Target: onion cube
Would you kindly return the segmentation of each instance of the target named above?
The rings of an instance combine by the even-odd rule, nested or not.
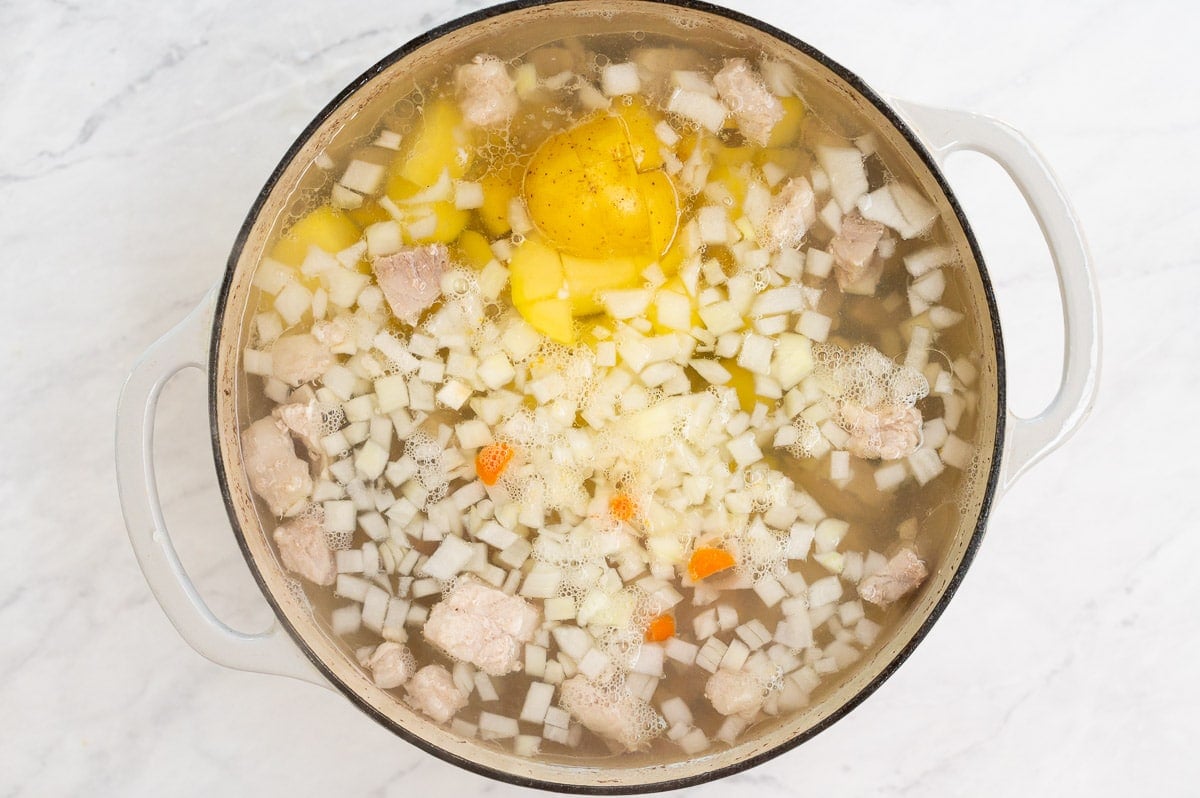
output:
[[[436,399],[444,405],[455,410],[459,410],[466,402],[470,397],[472,393],[472,389],[464,383],[458,380],[450,380],[437,392]]]
[[[726,114],[725,106],[706,92],[676,88],[668,100],[667,111],[682,116],[702,126],[712,133],[718,133],[724,125]]]
[[[482,207],[484,200],[483,186],[479,183],[457,180],[454,184],[453,190],[454,204],[457,210],[468,210]]]
[[[715,673],[724,657],[727,647],[719,638],[710,637],[697,653],[695,663],[699,667],[711,673]]]
[[[361,627],[361,606],[357,604],[350,604],[333,610],[330,617],[331,629],[336,635],[349,635],[358,632]]]
[[[516,376],[516,372],[509,358],[502,352],[496,352],[482,360],[478,368],[477,374],[480,380],[491,390],[497,390],[513,380]]]
[[[741,349],[736,361],[739,366],[757,374],[764,375],[770,374],[770,366],[774,345],[771,339],[752,333],[746,333],[743,337]]]
[[[390,598],[389,593],[376,585],[371,585],[368,589],[364,600],[362,612],[362,622],[365,627],[377,633],[382,632]]]
[[[690,665],[694,663],[699,647],[696,645],[683,640],[677,637],[670,637],[666,642],[664,646],[664,652],[666,656],[685,665]]]
[[[753,589],[766,606],[772,607],[779,603],[787,594],[786,590],[783,587],[777,580],[768,577],[762,580],[755,585]]]
[[[947,438],[940,451],[941,460],[947,465],[963,471],[969,467],[974,457],[974,447],[955,435],[951,434]]]
[[[802,313],[796,326],[796,331],[802,335],[814,341],[823,342],[827,340],[832,326],[832,318],[813,310],[807,310]]]
[[[481,739],[501,739],[515,737],[519,734],[519,727],[517,719],[483,711],[479,717],[479,731]]]
[[[755,440],[754,431],[747,431],[727,442],[726,446],[730,454],[740,468],[745,468],[761,460],[763,455]]]
[[[734,671],[741,670],[745,664],[750,654],[750,649],[744,642],[738,639],[734,639],[729,644],[724,655],[721,660],[720,667],[724,669]]]
[[[808,595],[809,607],[818,608],[830,604],[841,597],[843,589],[840,579],[836,576],[830,576],[816,580],[809,586]]]
[[[882,491],[892,491],[902,484],[907,477],[907,470],[902,460],[876,469],[874,477],[877,488]]]
[[[777,625],[773,638],[777,642],[793,650],[809,648],[813,645],[814,640],[809,616],[807,612],[800,612],[785,616]]]
[[[907,460],[914,476],[920,485],[925,485],[944,471],[944,465],[936,450],[930,447],[923,447],[907,457]]]
[[[592,648],[578,661],[578,671],[589,679],[594,680],[598,678],[611,663],[610,657],[597,648]]]
[[[662,677],[663,669],[665,653],[662,646],[654,643],[643,643],[640,648],[636,659],[632,667],[634,672],[654,677]]]
[[[420,574],[444,581],[456,576],[464,569],[474,554],[474,547],[457,536],[449,535],[442,542],[438,548],[419,570]]]
[[[501,550],[507,549],[520,539],[518,535],[495,521],[491,520],[483,524],[475,536],[479,540]]]
[[[361,603],[365,600],[368,591],[372,585],[362,578],[347,574],[339,574],[336,579],[335,586],[335,595]]]
[[[372,440],[368,440],[358,451],[355,456],[355,468],[364,479],[371,480],[377,479],[383,472],[388,462],[389,451]]]
[[[524,673],[532,678],[541,678],[544,674],[546,662],[547,649],[541,646],[530,643],[525,645],[525,650]]]
[[[606,96],[613,97],[622,95],[637,94],[641,88],[641,83],[638,73],[637,65],[631,61],[617,64],[606,64],[601,71],[601,89]]]
[[[717,336],[721,336],[727,333],[740,329],[744,323],[743,318],[734,305],[727,301],[718,301],[708,305],[702,305],[698,312],[708,331]]]
[[[546,621],[563,621],[575,619],[577,609],[574,598],[570,596],[559,596],[550,599],[546,599],[544,603],[544,612]]]
[[[275,309],[283,320],[289,327],[298,324],[306,312],[310,310],[312,302],[312,294],[301,284],[293,282],[283,287],[276,297],[273,304]]]
[[[338,550],[335,554],[336,565],[338,573],[362,573],[363,569],[363,552],[359,549]]]
[[[357,516],[354,502],[350,500],[337,500],[323,502],[325,530],[331,533],[353,533],[357,526]]]
[[[261,376],[268,377],[273,375],[273,366],[271,353],[252,349],[246,347],[243,351],[243,367],[246,373]]]

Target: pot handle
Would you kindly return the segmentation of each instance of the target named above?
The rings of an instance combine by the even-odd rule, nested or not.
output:
[[[1094,403],[1099,380],[1101,343],[1100,310],[1092,260],[1077,216],[1045,159],[1021,133],[999,120],[968,112],[941,109],[908,102],[895,102],[900,112],[912,123],[940,166],[953,151],[968,150],[987,156],[1003,168],[1021,192],[1038,223],[1048,247],[1057,275],[1064,319],[1064,356],[1062,377],[1056,395],[1039,415],[1025,419],[1008,410],[1006,441],[1002,458],[998,490],[1003,494],[1029,468],[1071,437],[1088,415]]]
[[[329,688],[329,683],[301,653],[276,618],[268,630],[250,635],[229,627],[215,615],[200,596],[179,559],[167,531],[160,502],[154,465],[153,438],[158,399],[165,384],[175,375],[187,368],[207,369],[207,350],[217,292],[215,286],[186,318],[155,342],[135,365],[124,386],[119,401],[116,432],[117,483],[127,531],[142,572],[165,614],[185,641],[205,657],[218,664],[239,670],[287,676]]]

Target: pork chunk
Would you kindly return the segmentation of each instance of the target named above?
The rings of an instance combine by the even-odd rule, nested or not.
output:
[[[468,697],[456,686],[449,671],[438,665],[427,665],[419,670],[408,680],[406,688],[406,699],[410,705],[422,712],[438,723],[445,723],[467,704]]]
[[[705,695],[717,711],[723,715],[754,714],[762,705],[765,698],[763,681],[752,673],[719,669],[708,679],[705,689]]]
[[[279,517],[295,515],[305,506],[313,487],[308,465],[296,453],[294,443],[286,425],[278,419],[269,416],[256,421],[242,433],[242,457],[252,489],[266,501],[272,513]]]
[[[311,458],[316,459],[323,455],[320,445],[324,416],[315,397],[304,401],[292,401],[278,406],[272,411],[272,415],[284,424],[291,434],[305,446]]]
[[[321,342],[308,333],[281,336],[273,345],[271,351],[274,375],[279,379],[293,387],[313,380],[322,375],[334,363],[334,357],[328,345]]]
[[[847,402],[841,409],[839,414],[841,425],[850,435],[845,448],[852,454],[863,459],[897,460],[912,454],[920,445],[922,437],[922,416],[917,408],[886,404],[871,408],[864,408]]]
[[[882,270],[882,262],[874,257],[878,245],[886,229],[881,223],[865,219],[856,211],[843,216],[840,229],[829,246],[835,262],[834,269],[839,287],[844,291],[862,282],[878,277]]]
[[[393,313],[397,318],[410,324],[415,324],[423,311],[431,305],[440,296],[442,276],[449,266],[448,248],[443,243],[405,248],[391,255],[375,258],[372,265],[377,281]]]
[[[361,664],[370,670],[375,684],[384,689],[390,689],[402,686],[412,678],[416,669],[414,655],[404,646],[396,642],[388,641],[377,646],[368,656],[361,658]]]
[[[770,251],[777,251],[784,248],[795,249],[801,245],[807,231],[816,220],[815,196],[810,183],[806,178],[788,180],[774,198],[762,225],[762,229],[758,231],[759,244]]]
[[[636,697],[623,685],[602,688],[580,674],[563,682],[560,689],[560,706],[589,730],[619,745],[628,751],[634,751],[644,747],[665,728],[665,722],[649,703]]]
[[[279,525],[272,536],[278,547],[283,565],[288,571],[296,574],[317,585],[330,585],[334,583],[337,573],[334,551],[329,549],[321,518],[308,514],[292,519]]]
[[[457,583],[446,598],[434,606],[423,628],[425,638],[454,658],[473,664],[490,675],[501,675],[520,669],[524,643],[529,642],[540,622],[539,612],[522,598],[508,595],[499,590],[469,579],[463,579]]]
[[[881,570],[861,580],[858,585],[859,595],[865,600],[880,606],[887,606],[913,590],[927,578],[928,572],[924,562],[911,550],[903,549],[889,560]]]
[[[508,73],[506,65],[500,59],[490,55],[477,55],[471,63],[460,66],[456,72],[456,86],[464,118],[471,124],[486,128],[500,127],[507,123],[517,111],[518,101],[515,85]]]
[[[771,93],[743,58],[727,59],[724,68],[714,75],[713,82],[721,98],[735,118],[744,137],[759,146],[766,146],[773,128],[784,117],[784,108],[779,99]]]

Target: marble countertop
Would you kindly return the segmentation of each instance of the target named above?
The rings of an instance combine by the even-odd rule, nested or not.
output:
[[[131,3],[0,2],[0,253],[7,301],[0,355],[5,388],[0,487],[6,566],[0,570],[0,704],[5,730],[0,748],[0,795],[515,795],[524,791],[484,780],[424,755],[371,722],[338,695],[294,681],[224,670],[199,657],[175,633],[146,587],[125,536],[113,475],[113,419],[120,384],[138,354],[189,310],[220,275],[231,242],[261,184],[298,131],[343,85],[387,52],[432,25],[481,6],[476,0],[355,3]],[[1024,131],[1052,162],[1087,229],[1103,295],[1106,350],[1099,403],[1078,437],[1027,475],[993,511],[985,544],[948,612],[897,675],[847,718],[790,754],[691,795],[991,796],[1193,794],[1200,779],[1200,702],[1199,577],[1196,394],[1200,384],[1200,259],[1197,255],[1200,116],[1195,6],[1170,2],[919,2],[791,3],[733,0],[727,4],[784,28],[843,62],[885,94],[995,115]],[[997,166],[965,155],[948,168],[982,243],[1001,302],[1014,410],[1033,415],[1053,394],[1062,357],[1055,279],[1032,219]],[[186,565],[215,611],[242,629],[263,628],[271,618],[228,531],[210,456],[203,376],[187,371],[168,386],[160,409],[157,450],[166,514]]]

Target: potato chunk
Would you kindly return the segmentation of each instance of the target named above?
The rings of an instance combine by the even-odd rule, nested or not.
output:
[[[629,123],[620,115],[599,114],[549,138],[536,152],[524,176],[523,193],[533,223],[549,242],[563,253],[585,258],[598,258],[662,254],[673,240],[679,214],[676,193],[670,179],[660,169],[639,170],[639,164],[658,164],[640,133],[635,147]]]

